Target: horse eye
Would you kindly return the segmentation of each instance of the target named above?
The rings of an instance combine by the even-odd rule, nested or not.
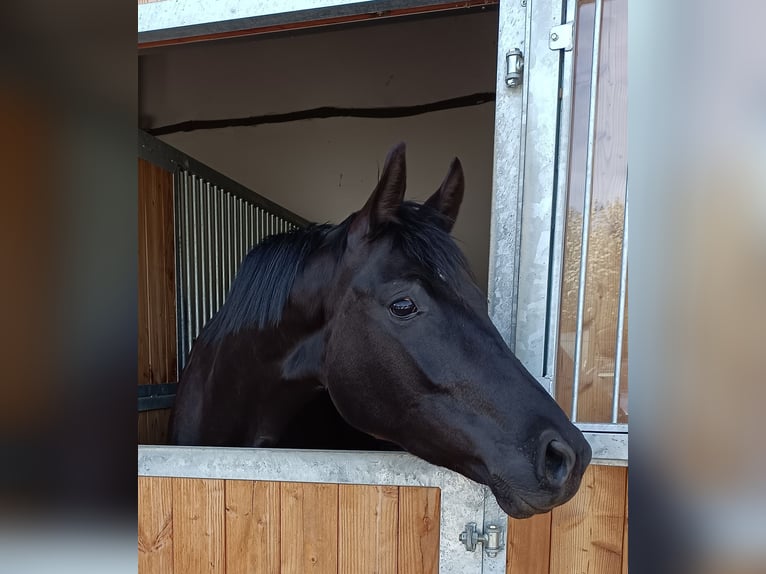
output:
[[[398,317],[407,317],[416,313],[418,309],[413,301],[409,298],[403,298],[392,303],[389,307],[390,312],[394,315]]]

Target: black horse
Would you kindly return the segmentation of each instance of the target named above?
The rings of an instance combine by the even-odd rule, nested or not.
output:
[[[441,187],[422,205],[403,201],[406,183],[404,144],[389,152],[380,180],[364,207],[338,225],[319,225],[272,237],[249,252],[223,306],[201,332],[182,375],[171,425],[171,439],[175,444],[264,447],[345,448],[400,447],[432,463],[450,468],[491,488],[503,510],[515,517],[524,517],[551,509],[573,497],[591,457],[591,449],[579,430],[510,351],[488,316],[485,298],[471,276],[461,252],[450,236],[462,199],[465,181],[460,163],[455,158]]]

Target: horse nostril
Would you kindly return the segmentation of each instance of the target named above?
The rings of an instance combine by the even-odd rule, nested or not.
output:
[[[567,481],[575,465],[576,460],[576,456],[572,449],[564,441],[557,439],[553,439],[544,444],[541,454],[543,455],[543,476],[550,486],[557,488],[562,487]]]

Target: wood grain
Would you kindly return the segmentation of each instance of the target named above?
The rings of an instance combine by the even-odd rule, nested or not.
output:
[[[625,521],[626,467],[590,466],[584,475],[582,485],[576,496],[565,505],[555,508],[552,513],[550,574],[619,574],[622,569],[623,532]]]
[[[138,570],[140,574],[170,574],[174,573],[173,548],[173,521],[172,502],[173,498],[172,479],[159,477],[138,477]]]
[[[338,574],[338,485],[326,484],[281,483],[281,558],[283,574]]]
[[[343,533],[339,540],[338,574],[354,574],[362,572],[373,574],[395,574],[397,570],[397,559],[399,488],[394,486],[374,486],[340,485],[339,490],[339,531]]]
[[[398,574],[437,574],[439,563],[440,507],[440,490],[436,488],[399,487],[399,523]]]
[[[228,572],[255,574],[279,574],[281,557],[280,483],[266,482],[227,480],[225,486],[226,540],[226,566]]]
[[[175,293],[175,241],[173,203],[173,174],[140,158],[138,164],[138,225],[139,250],[138,265],[138,362],[139,384],[156,384],[177,381]],[[139,414],[139,443],[163,444],[167,443],[167,425],[169,410],[148,412]]]
[[[550,565],[551,543],[551,530],[552,516],[550,512],[521,520],[508,517],[507,551],[507,566],[506,570],[508,574],[548,574]]]
[[[622,558],[621,556],[622,564],[621,574],[628,574],[628,568],[629,564],[628,560],[628,529],[629,519],[628,512],[629,502],[628,489],[629,481],[626,474],[625,508],[623,531]]]
[[[176,574],[222,574],[226,571],[225,554],[224,480],[173,478],[173,546],[175,570]]]

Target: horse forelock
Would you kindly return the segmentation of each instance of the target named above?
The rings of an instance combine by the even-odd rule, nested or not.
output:
[[[432,281],[445,283],[458,291],[459,280],[462,274],[472,275],[465,256],[451,235],[445,229],[446,217],[432,208],[412,202],[404,202],[400,207],[394,220],[388,223],[381,233],[390,234],[395,249],[400,250],[408,260],[426,272]]]

